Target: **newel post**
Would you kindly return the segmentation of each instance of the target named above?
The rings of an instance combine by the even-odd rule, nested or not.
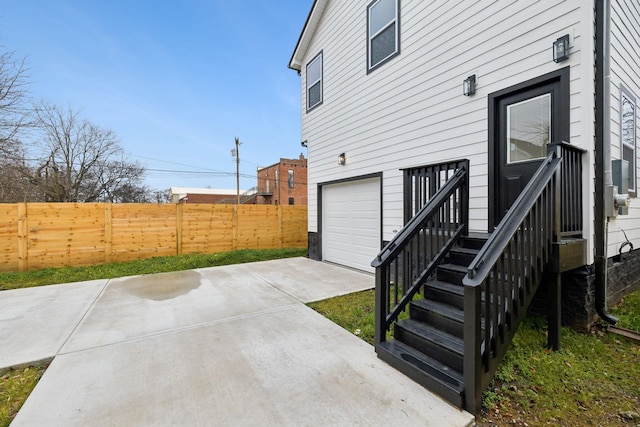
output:
[[[483,356],[481,352],[482,341],[481,330],[481,286],[471,286],[465,283],[464,290],[464,322],[463,326],[464,348],[463,376],[464,380],[464,409],[473,414],[477,414],[481,408],[482,378],[484,374],[483,361]],[[485,347],[485,352],[489,351]]]
[[[387,290],[387,286],[385,278],[388,276],[387,271],[388,267],[386,263],[383,263],[376,267],[375,274],[375,333],[374,338],[376,346],[386,340],[386,320],[388,305]]]
[[[561,345],[561,277],[560,268],[554,268],[555,271],[550,272],[550,279],[548,294],[548,347],[555,351],[560,349]],[[560,168],[554,175],[552,183],[553,187],[553,201],[552,208],[553,222],[552,245],[559,248],[561,237],[562,208],[562,169],[564,165],[561,163]],[[555,151],[557,156],[562,160],[562,145],[553,145],[548,146],[549,151]],[[551,251],[551,257],[559,257],[559,251]],[[559,259],[557,259],[549,264],[559,267]]]

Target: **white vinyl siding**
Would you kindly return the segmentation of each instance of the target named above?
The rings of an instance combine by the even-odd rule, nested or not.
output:
[[[637,148],[639,131],[637,97],[640,95],[640,3],[636,0],[620,0],[611,3],[611,45],[610,52],[611,76],[610,101],[612,109],[611,118],[611,153],[612,159],[630,159],[632,156],[634,161],[633,172],[634,179],[633,188],[638,191],[639,154]],[[640,199],[632,196],[627,215],[620,215],[610,220],[608,228],[608,256],[611,257],[617,254],[620,247],[626,240],[624,232],[635,248],[640,247]],[[623,134],[624,124],[623,97],[625,93],[635,108],[635,124],[631,126],[635,129],[635,138]],[[630,153],[632,146],[631,139],[635,139],[636,145],[635,154]],[[624,150],[625,146],[628,150],[626,154]]]
[[[367,60],[367,47],[363,31],[367,24],[363,11],[372,2],[363,0],[346,2],[334,0],[328,3],[308,49],[310,60],[321,48],[324,53],[324,97],[332,100],[312,114],[302,114],[302,140],[308,140],[309,166],[309,232],[318,231],[317,186],[321,183],[382,172],[382,198],[384,202],[382,239],[389,241],[403,225],[402,176],[400,169],[466,158],[470,160],[470,227],[472,231],[486,231],[488,211],[488,94],[567,66],[571,66],[571,120],[570,129],[571,143],[589,150],[593,149],[593,9],[575,2],[449,3],[401,1],[401,26],[402,54],[367,75],[364,64]],[[561,64],[554,63],[551,55],[553,41],[566,33],[570,34],[570,58]],[[477,93],[467,98],[462,93],[462,81],[471,74],[477,75]],[[348,160],[345,166],[337,165],[337,156],[344,152]],[[592,200],[585,199],[585,214],[591,216]],[[591,219],[585,216],[586,236],[590,236]],[[585,182],[589,182],[590,170],[585,169]],[[304,85],[301,108],[306,106]]]

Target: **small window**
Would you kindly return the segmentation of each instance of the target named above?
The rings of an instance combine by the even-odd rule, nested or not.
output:
[[[294,188],[294,171],[292,170],[288,170],[288,187],[290,188]]]
[[[294,205],[294,199],[293,197],[289,197],[288,202],[289,200],[289,205]]]
[[[516,103],[507,106],[507,138],[508,142],[507,153],[507,163],[513,163],[544,158],[546,154],[546,147],[551,138],[551,96],[549,93]]]
[[[637,136],[636,132],[637,128],[636,121],[636,103],[634,98],[623,89],[621,96],[621,156],[623,160],[627,160],[628,164],[628,190],[632,193],[636,193],[636,164]]]
[[[306,73],[307,110],[308,111],[321,104],[323,99],[323,55],[321,51],[311,62],[307,64]]]
[[[371,71],[396,55],[400,52],[399,27],[399,16],[400,0],[376,0],[369,4],[367,11],[368,27],[367,43],[368,41],[368,71]]]

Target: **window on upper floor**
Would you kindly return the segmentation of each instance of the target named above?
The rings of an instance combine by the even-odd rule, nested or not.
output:
[[[621,159],[628,161],[628,189],[630,193],[636,193],[636,160],[637,144],[636,99],[626,90],[622,88],[621,95]]]
[[[400,0],[375,0],[367,7],[367,43],[368,63],[367,68],[368,72],[373,70],[401,52],[400,51],[399,15],[400,5]]]
[[[307,111],[311,110],[322,103],[323,99],[323,54],[321,51],[317,56],[308,63],[306,69],[306,84],[307,106]]]
[[[288,170],[288,187],[290,188],[294,188],[294,171],[292,170]]]

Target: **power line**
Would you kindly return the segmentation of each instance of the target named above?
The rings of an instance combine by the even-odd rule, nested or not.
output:
[[[185,166],[190,168],[199,169],[207,171],[220,172],[224,172],[212,169],[199,166],[195,166],[193,165],[176,162],[158,159],[134,154],[131,154],[131,156],[145,159],[159,162],[164,163],[177,165],[181,166]]]

